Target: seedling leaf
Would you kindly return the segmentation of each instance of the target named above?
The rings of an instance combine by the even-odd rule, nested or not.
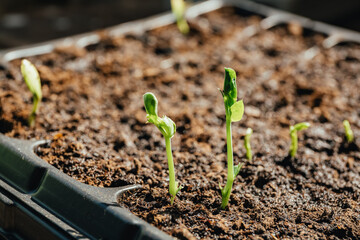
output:
[[[143,96],[145,109],[147,113],[146,117],[148,122],[154,124],[160,131],[164,136],[165,137],[172,138],[174,135],[176,131],[176,126],[174,122],[169,118],[167,116],[163,116],[162,118],[158,117],[157,112],[158,112],[157,108],[158,104],[158,100],[157,99],[153,93],[145,93]]]
[[[155,115],[156,117],[158,114],[157,108],[158,106],[158,101],[154,94],[152,93],[145,93],[143,96],[145,109],[146,109],[147,114],[151,116]]]
[[[226,108],[230,108],[237,100],[237,94],[236,77],[236,73],[233,69],[229,68],[225,68],[225,74],[224,85],[223,94],[225,106]]]
[[[180,184],[180,187],[177,181],[176,184],[177,190],[175,195],[183,188]]]
[[[37,99],[41,99],[42,98],[41,85],[40,77],[38,72],[36,68],[31,62],[26,59],[23,59],[22,62],[21,67],[21,71],[26,84],[33,96],[36,96]]]
[[[234,178],[238,175],[243,165],[243,163],[241,163],[237,165],[234,167]]]
[[[176,130],[176,126],[174,122],[169,118],[167,116],[163,116],[159,122],[158,127],[159,129],[165,137],[167,137],[172,138],[175,134]]]
[[[240,121],[242,119],[244,112],[244,107],[243,100],[240,100],[232,105],[230,109],[231,111],[231,121],[234,122]]]

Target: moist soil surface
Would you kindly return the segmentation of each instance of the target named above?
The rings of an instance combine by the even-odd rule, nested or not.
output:
[[[359,149],[360,123],[360,45],[350,43],[337,45],[329,49],[323,49],[322,42],[326,36],[306,30],[295,24],[287,24],[260,31],[250,37],[248,26],[259,26],[261,17],[239,15],[233,8],[225,8],[190,21],[191,33],[184,37],[173,25],[139,34],[130,34],[116,38],[103,38],[101,42],[82,49],[63,48],[46,55],[28,58],[37,66],[42,79],[43,99],[34,129],[27,126],[27,117],[30,113],[32,100],[19,71],[20,60],[13,61],[8,68],[0,69],[0,131],[7,136],[24,139],[47,139],[51,142],[38,148],[37,153],[41,158],[78,181],[100,187],[114,187],[141,183],[142,188],[123,195],[120,205],[127,208],[136,215],[178,239],[268,239],[291,238],[324,239],[360,239],[360,153]],[[223,87],[224,67],[231,67],[237,71],[238,97],[244,100],[245,114],[242,120],[232,124],[235,165],[244,161],[244,165],[235,181],[228,208],[224,210],[219,209],[221,202],[219,183],[224,187],[226,180],[226,147],[224,102],[218,89]],[[164,138],[156,127],[146,123],[142,95],[150,90],[159,99],[159,115],[167,115],[177,124],[177,133],[171,138],[177,179],[183,187],[171,207],[168,191],[168,172]],[[290,143],[289,126],[302,121],[310,122],[312,127],[299,133],[299,150],[296,158],[288,158],[288,151]],[[251,142],[254,155],[252,162],[246,161],[243,139],[247,126],[254,130]],[[344,118],[349,120],[355,135],[355,142],[347,144],[342,125]]]

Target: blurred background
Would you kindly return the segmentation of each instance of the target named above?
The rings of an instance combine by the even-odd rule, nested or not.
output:
[[[0,49],[5,49],[72,35],[90,31],[149,16],[166,11],[170,9],[170,0],[0,0]],[[279,8],[318,20],[360,31],[360,0],[253,0],[261,3]]]

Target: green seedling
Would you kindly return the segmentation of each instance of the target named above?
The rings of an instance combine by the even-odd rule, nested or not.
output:
[[[254,131],[250,128],[247,128],[246,134],[244,138],[244,146],[246,150],[246,156],[249,162],[250,161],[252,160],[252,152],[250,142],[250,138],[253,132]]]
[[[354,138],[353,132],[351,128],[350,124],[348,120],[344,120],[343,123],[344,128],[345,132],[345,135],[348,143],[349,143],[353,142]]]
[[[186,4],[185,4],[184,0],[171,0],[171,8],[174,16],[175,16],[177,24],[177,26],[180,32],[185,35],[189,33],[190,29],[185,17]]]
[[[178,186],[178,182],[175,179],[175,174],[173,158],[171,147],[171,139],[174,135],[176,131],[176,126],[174,122],[166,116],[161,117],[163,118],[158,117],[157,109],[158,103],[157,99],[153,93],[148,92],[143,95],[145,109],[147,114],[146,116],[147,122],[152,123],[158,128],[163,135],[165,139],[167,157],[168,161],[169,173],[169,191],[171,199],[171,205],[173,204],[177,193],[182,188]]]
[[[294,126],[290,126],[290,127],[291,145],[289,151],[289,153],[291,157],[295,157],[297,152],[298,146],[298,131],[300,131],[308,128],[309,126],[310,128],[310,124],[306,122],[302,122],[302,123],[295,124]]]
[[[42,97],[41,87],[41,83],[39,74],[35,66],[29,61],[25,59],[23,59],[21,63],[21,71],[26,84],[33,96],[33,107],[30,115],[28,119],[29,127],[33,127],[35,123],[35,120],[39,107]]]
[[[224,89],[220,91],[223,97],[225,107],[226,119],[226,126],[227,148],[227,165],[228,171],[227,176],[227,180],[226,184],[223,189],[220,182],[219,185],[221,191],[222,197],[222,201],[221,208],[225,209],[228,203],[232,189],[233,183],[235,178],[238,174],[243,164],[240,164],[234,167],[232,141],[231,122],[236,122],[241,120],[244,112],[244,105],[242,100],[238,101],[237,100],[236,72],[230,68],[225,68]]]

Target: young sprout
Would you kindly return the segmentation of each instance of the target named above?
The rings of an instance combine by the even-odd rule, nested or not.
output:
[[[185,35],[188,34],[190,29],[185,17],[186,4],[185,4],[184,0],[171,0],[171,8],[174,16],[175,16],[177,24],[177,26],[180,32]]]
[[[225,68],[224,90],[219,90],[222,94],[224,101],[226,117],[226,126],[227,148],[227,168],[228,166],[227,180],[226,184],[223,189],[220,182],[219,185],[221,191],[222,197],[222,201],[221,208],[225,209],[228,203],[232,189],[232,186],[235,178],[238,174],[243,164],[240,164],[234,167],[233,157],[232,140],[231,126],[231,122],[236,122],[241,120],[244,112],[244,105],[242,100],[238,101],[237,100],[236,72],[230,68]]]
[[[29,127],[33,127],[35,123],[35,120],[39,107],[42,97],[41,87],[41,83],[39,74],[35,66],[29,61],[25,59],[23,59],[21,63],[21,71],[26,84],[33,96],[33,106],[32,111],[28,119]]]
[[[250,142],[250,138],[253,132],[254,131],[250,128],[247,128],[246,134],[244,140],[244,146],[246,150],[246,156],[249,162],[250,161],[252,160],[252,152]]]
[[[303,122],[301,123],[295,124],[294,126],[290,126],[290,127],[291,145],[289,151],[289,153],[291,157],[295,157],[296,153],[297,153],[298,145],[298,137],[297,132],[308,128],[311,125],[307,122]]]
[[[169,191],[171,198],[171,206],[173,203],[176,195],[181,188],[178,186],[178,182],[175,179],[175,174],[174,165],[171,147],[171,139],[174,135],[176,131],[176,126],[174,122],[166,116],[161,117],[163,118],[158,117],[157,111],[158,101],[153,93],[148,92],[143,95],[145,109],[147,114],[146,116],[147,122],[152,123],[158,128],[163,135],[165,139],[167,157],[168,161],[169,173]]]
[[[343,123],[344,128],[345,132],[345,135],[348,143],[349,143],[353,142],[354,138],[353,132],[351,128],[350,124],[348,120],[344,120]]]

